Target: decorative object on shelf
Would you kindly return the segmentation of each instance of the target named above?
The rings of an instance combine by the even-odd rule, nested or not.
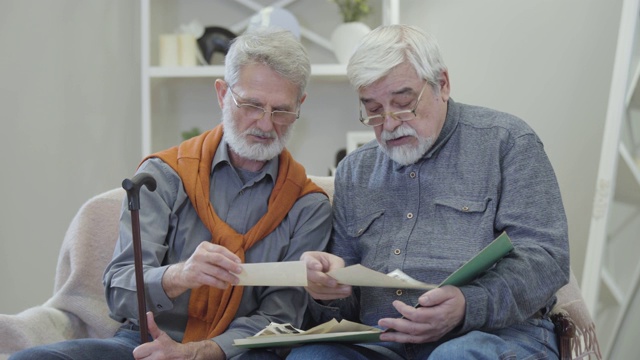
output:
[[[214,64],[213,57],[215,53],[220,53],[224,55],[228,52],[231,42],[236,36],[236,35],[229,30],[221,27],[213,26],[206,27],[204,33],[197,41],[205,61],[209,64]]]
[[[343,19],[343,23],[337,26],[332,33],[331,37],[331,41],[334,53],[339,63],[344,64],[348,63],[349,59],[362,37],[367,34],[371,30],[369,26],[360,21],[370,14],[371,8],[368,3],[368,0],[329,0],[338,6]]]
[[[251,18],[247,28],[248,30],[260,27],[268,27],[272,26],[282,28],[293,33],[299,41],[301,36],[300,27],[296,17],[289,11],[280,7],[265,7],[258,12]]]
[[[197,42],[197,50],[196,55],[199,62],[204,65],[209,65],[214,64],[214,54],[219,53],[225,56],[228,51],[231,42],[237,35],[225,28],[216,26],[209,26],[205,27],[196,20],[193,20],[188,24],[180,26],[181,32],[185,34],[191,34]]]
[[[195,39],[192,34],[184,33],[179,34],[162,34],[159,38],[159,49],[160,53],[159,60],[160,66],[168,67],[177,66],[193,66],[197,65],[197,61],[198,53]]]

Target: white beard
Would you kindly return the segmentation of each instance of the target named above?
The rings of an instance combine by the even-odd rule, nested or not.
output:
[[[267,161],[279,155],[285,147],[292,134],[293,125],[288,126],[280,138],[275,131],[266,133],[256,128],[249,128],[241,134],[238,130],[230,109],[235,104],[227,104],[222,111],[222,120],[224,128],[224,136],[226,141],[234,152],[243,158],[254,161]],[[260,137],[273,139],[271,143],[267,145],[256,143],[250,143],[246,138],[251,135],[260,136]]]
[[[391,132],[384,130],[382,131],[380,137],[381,141],[379,143],[384,153],[385,153],[394,161],[402,165],[409,165],[418,161],[431,147],[435,141],[433,137],[426,137],[428,138],[419,137],[415,129],[404,123]],[[387,147],[386,141],[392,140],[404,136],[413,136],[418,140],[418,144],[416,146],[410,145],[395,146],[391,148]]]

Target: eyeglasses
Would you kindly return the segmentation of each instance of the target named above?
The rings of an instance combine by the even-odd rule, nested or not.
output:
[[[265,113],[270,114],[270,118],[273,123],[284,125],[292,125],[299,117],[300,113],[300,109],[296,112],[292,112],[280,110],[274,110],[270,112],[259,106],[246,103],[239,104],[235,97],[238,96],[229,85],[229,88],[233,101],[238,109],[242,112],[242,115],[252,120],[257,120],[263,118]]]
[[[428,83],[427,81],[423,86],[423,87],[412,110],[410,109],[393,112],[385,112],[371,116],[363,117],[362,110],[362,104],[360,104],[360,121],[365,125],[375,127],[383,124],[387,116],[389,116],[395,120],[400,121],[410,121],[416,117],[416,111],[420,101],[423,93]]]

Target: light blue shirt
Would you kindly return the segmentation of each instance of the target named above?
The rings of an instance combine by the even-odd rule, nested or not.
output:
[[[389,159],[374,140],[349,154],[339,165],[336,172],[334,204],[334,229],[329,250],[345,259],[346,265],[359,263],[383,273],[399,269],[416,279],[428,283],[439,283],[488,244],[505,230],[514,243],[515,250],[482,276],[461,289],[467,301],[464,322],[457,333],[504,328],[527,319],[540,310],[546,311],[554,304],[556,291],[569,281],[569,250],[566,218],[556,177],[540,140],[533,130],[521,120],[511,115],[484,108],[459,104],[450,99],[445,124],[434,146],[415,164],[402,166]],[[390,289],[363,287],[354,290],[358,297],[334,302],[331,309],[312,302],[312,309],[321,322],[332,317],[346,317],[374,327],[382,317],[401,317],[392,305],[392,300],[400,300],[408,304],[416,304],[423,290]]]
[[[158,326],[176,341],[182,341],[187,320],[190,290],[173,300],[164,293],[161,282],[164,273],[168,266],[188,259],[202,241],[211,241],[211,234],[200,220],[186,194],[180,177],[164,162],[156,158],[143,162],[138,171],[150,173],[157,181],[156,192],[149,192],[144,186],[141,191],[139,212],[143,253],[145,288],[147,308],[153,312]],[[226,143],[223,138],[213,159],[210,186],[211,200],[217,215],[238,233],[245,233],[266,213],[269,198],[278,174],[278,158],[269,161],[260,172],[244,183],[230,164]],[[325,249],[331,230],[331,206],[325,194],[313,193],[298,199],[283,221],[274,231],[258,242],[246,252],[246,263],[297,261],[304,251]],[[234,339],[252,336],[271,322],[284,323],[301,326],[308,298],[304,289],[299,287],[245,287],[240,305],[235,318],[225,333],[213,339],[229,358],[243,351],[231,345]],[[138,315],[132,242],[131,217],[125,199],[120,222],[120,234],[112,260],[105,271],[104,282],[111,317],[119,321],[128,320],[137,324]]]

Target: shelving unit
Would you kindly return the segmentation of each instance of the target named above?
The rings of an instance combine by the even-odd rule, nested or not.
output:
[[[600,344],[605,359],[614,358],[616,353],[624,343],[623,339],[627,333],[637,333],[637,313],[634,320],[634,303],[639,302],[638,293],[640,285],[640,264],[637,260],[640,254],[640,151],[640,90],[639,86],[640,70],[640,39],[639,20],[640,0],[624,0],[622,10],[613,74],[599,166],[596,193],[581,287],[588,308],[595,319]]]
[[[231,7],[237,11],[239,7],[244,9],[246,17],[226,27],[238,35],[245,29],[252,15],[266,6],[289,8],[296,6],[299,12],[305,1],[293,0],[278,0],[266,5],[253,0],[215,1],[204,2],[196,0],[175,2],[156,0],[141,0],[141,37],[142,87],[141,100],[142,152],[143,156],[178,143],[179,137],[175,118],[171,118],[171,114],[183,111],[187,106],[170,104],[171,97],[186,97],[186,95],[173,93],[189,91],[199,97],[198,90],[184,90],[197,86],[199,79],[215,79],[223,76],[224,70],[222,65],[187,67],[158,67],[156,42],[160,33],[177,27],[190,16],[183,13],[185,7],[189,8],[193,17],[198,13],[198,7],[217,5],[218,8]],[[312,81],[346,81],[346,66],[343,64],[329,63],[313,63],[312,68]],[[381,24],[397,23],[399,19],[399,0],[380,0]],[[300,24],[301,36],[314,46],[326,52],[331,52],[331,44],[327,36],[320,35]],[[164,12],[177,13],[174,17],[163,22],[155,18],[163,13],[162,7],[170,8]],[[215,102],[212,97],[207,100]],[[314,7],[319,5],[314,1]]]

